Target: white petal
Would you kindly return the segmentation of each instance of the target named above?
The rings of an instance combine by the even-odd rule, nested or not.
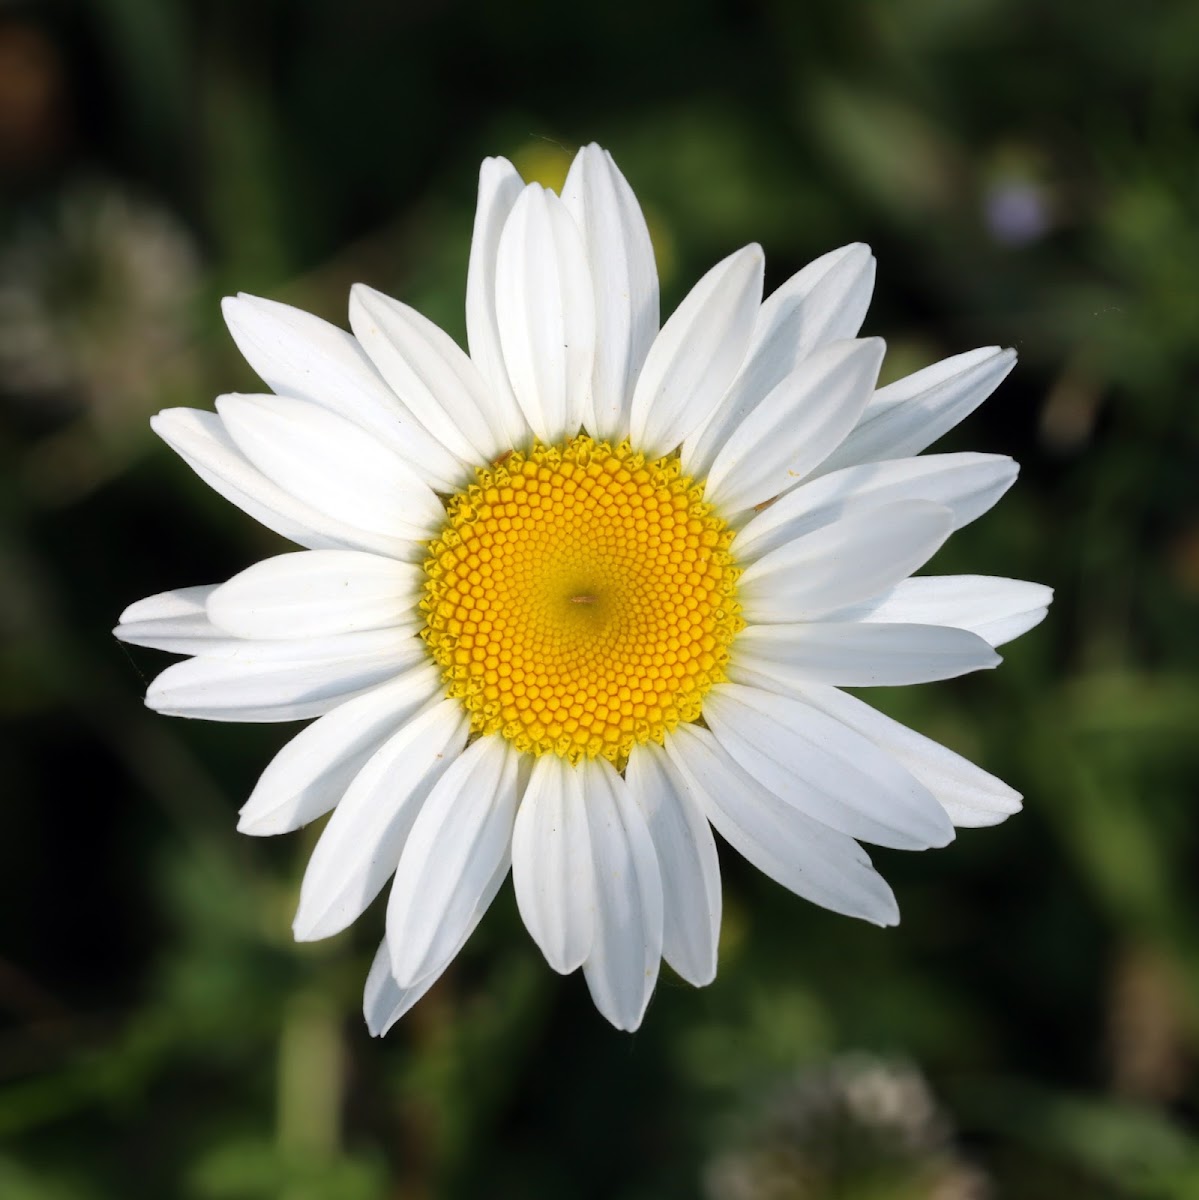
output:
[[[431,989],[463,947],[492,903],[508,873],[509,862],[506,856],[501,860],[478,901],[470,919],[463,928],[458,942],[452,946],[425,976],[408,987],[402,989],[391,974],[390,954],[385,940],[381,945],[370,970],[364,994],[364,1016],[372,1036],[382,1036]]]
[[[920,849],[947,844],[953,837],[952,825],[926,788],[869,741],[799,700],[740,685],[720,684],[705,698],[704,717],[716,738],[741,767],[768,790],[830,828],[864,841],[900,849]]]
[[[750,623],[792,622],[810,619],[877,594],[920,568],[944,542],[953,528],[950,510],[924,501],[906,501],[882,507],[856,510],[840,520],[791,541],[752,563],[741,577],[739,589],[745,619]]]
[[[650,458],[668,453],[704,424],[715,411],[744,358],[761,298],[764,263],[761,247],[751,244],[717,264],[696,284],[662,328],[649,351],[634,392],[629,424],[633,446]]]
[[[151,418],[151,426],[211,488],[269,529],[306,548],[356,548],[403,558],[423,556],[423,547],[409,539],[375,533],[334,518],[288,492],[266,477],[239,449],[217,414],[183,408],[166,410]]]
[[[652,742],[635,746],[629,758],[625,776],[630,791],[644,812],[661,871],[664,908],[663,957],[680,976],[696,986],[704,986],[715,979],[722,901],[718,854],[708,821],[663,749]]]
[[[293,831],[331,810],[369,759],[395,731],[442,691],[440,668],[430,662],[414,668],[359,697],[342,703],[293,737],[269,763],[239,814],[238,831],[261,837]]]
[[[734,643],[730,677],[736,682],[797,686],[807,682],[831,684],[839,687],[901,686],[952,678],[998,665],[1000,658],[982,638],[966,630],[931,624],[863,624],[855,622],[821,621],[796,625],[762,625],[745,628]]]
[[[198,659],[222,660],[241,665],[259,664],[264,666],[309,663],[317,664],[346,659],[389,658],[398,654],[407,659],[419,654],[422,645],[413,626],[375,630],[367,630],[298,639],[276,638],[245,638],[228,635],[218,630],[219,636],[196,639],[178,639],[178,648],[168,644],[176,639],[161,639],[157,648],[192,654]]]
[[[297,308],[245,294],[224,299],[222,307],[230,332],[246,359],[273,392],[316,403],[356,423],[389,445],[420,477],[439,490],[450,491],[462,484],[462,464],[420,425],[405,405],[391,392],[353,336],[335,326]]]
[[[630,406],[636,381],[659,326],[658,278],[649,231],[633,191],[607,152],[593,143],[578,151],[561,192],[563,201],[582,233],[595,297],[596,346],[591,403],[583,421],[588,432],[596,438],[618,440],[628,433]]]
[[[498,868],[510,861],[511,837],[517,802],[518,754],[502,736],[480,737],[456,759],[434,787],[416,819],[401,856],[388,905],[387,936],[393,973],[400,987],[410,986],[446,960],[460,944]]]
[[[867,407],[858,426],[821,467],[821,474],[850,465],[917,455],[971,413],[992,393],[1016,364],[1015,350],[987,347],[951,357],[878,390]]]
[[[401,626],[415,628],[424,622],[416,607],[421,591],[423,573],[413,565],[357,551],[324,550],[285,554],[255,564],[215,590],[208,600],[208,615],[218,629],[243,638],[288,639],[325,636],[362,630]]]
[[[501,234],[508,217],[524,185],[519,175],[508,161],[501,158],[487,158],[481,165],[476,215],[471,245],[466,294],[466,324],[471,358],[489,385],[491,400],[490,415],[493,423],[503,431],[503,442],[514,446],[524,444],[529,437],[529,429],[512,391],[501,349],[496,302],[496,257]]]
[[[313,852],[303,880],[298,910],[292,927],[297,941],[309,941],[331,936],[351,924],[375,898],[397,866],[407,837],[423,804],[434,785],[465,746],[470,721],[458,700],[446,699],[414,717],[391,736],[363,767],[338,803]]]
[[[666,750],[686,785],[722,837],[759,870],[795,894],[836,912],[886,926],[898,923],[898,911],[892,891],[874,869],[867,854],[853,839],[811,819],[761,786],[732,760],[709,731],[691,723],[678,726],[666,739]]]
[[[321,715],[344,701],[425,660],[427,652],[417,638],[408,637],[388,652],[381,652],[372,638],[366,642],[371,648],[365,652],[321,659],[271,658],[195,658],[169,666],[149,686],[145,701],[148,707],[164,714],[211,720],[254,722],[274,722],[298,720]],[[263,643],[246,643],[246,653],[251,656]]]
[[[909,458],[845,468],[800,485],[751,519],[737,534],[732,551],[742,563],[751,561],[806,533],[829,524],[855,510],[909,500],[923,500],[945,506],[952,511],[954,529],[960,528],[988,510],[1014,482],[1019,466],[1006,456],[959,453]]]
[[[817,345],[856,336],[867,310],[873,287],[876,263],[867,246],[859,243],[837,249],[810,263],[764,301],[756,317],[746,358],[722,403],[700,432],[691,434],[683,446],[682,461],[685,473],[702,478],[707,476],[716,455],[732,433],[760,403]]]
[[[216,589],[216,584],[179,589],[150,596],[127,607],[120,617],[120,622],[113,632],[118,639],[127,643],[178,653],[193,654],[201,652],[204,645],[226,635],[211,624],[206,611],[207,600]]]
[[[382,1037],[428,992],[439,978],[441,973],[433,973],[408,988],[400,988],[391,973],[390,957],[386,940],[382,940],[369,970],[364,990],[363,1013],[368,1030],[373,1037]]]
[[[739,513],[792,488],[836,448],[856,422],[874,388],[886,345],[880,338],[832,342],[814,351],[794,372],[779,383],[729,436],[716,455],[705,486],[705,497],[727,514]]]
[[[557,755],[542,755],[536,760],[516,816],[512,845],[513,882],[518,906],[526,927],[553,969],[566,975],[580,966],[591,949],[594,930],[594,888],[591,851],[580,771]]]
[[[857,698],[828,687],[809,687],[804,689],[804,698],[834,718],[860,733],[901,764],[930,791],[957,826],[987,826],[999,823],[1021,808],[1021,794],[942,745],[885,716]]]
[[[925,576],[904,580],[888,591],[860,605],[832,614],[831,618],[872,622],[910,622],[950,626],[971,631],[992,646],[999,646],[1027,632],[1046,616],[1054,590],[1038,583],[995,577],[962,575],[958,576]]]
[[[434,535],[444,523],[446,512],[434,493],[397,455],[353,423],[309,402],[274,396],[225,395],[217,398],[217,408],[231,437],[249,460],[284,490],[338,520],[384,536],[421,540]]]
[[[500,341],[511,386],[528,424],[543,442],[551,443],[576,434],[589,408],[595,345],[595,319],[593,290],[581,233],[560,199],[551,191],[533,183],[524,189],[514,205],[500,238],[496,266],[496,305]]]
[[[663,939],[663,898],[661,878],[654,845],[643,814],[621,778],[605,759],[583,761],[576,769],[583,773],[586,809],[594,864],[596,917],[595,943],[582,968],[593,1000],[601,1014],[618,1029],[634,1031],[640,1024],[658,975]]]
[[[435,439],[458,459],[475,467],[491,460],[513,445],[505,443],[503,427],[492,428],[489,418],[491,402],[485,382],[473,362],[443,330],[410,307],[362,284],[355,284],[351,291],[350,322],[355,334],[390,387]]]

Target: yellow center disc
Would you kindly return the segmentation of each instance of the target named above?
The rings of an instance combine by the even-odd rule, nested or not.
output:
[[[571,758],[603,756],[622,768],[634,743],[663,739],[666,730],[700,715],[703,695],[723,678],[729,643],[743,625],[734,589],[739,574],[728,551],[733,535],[672,456],[648,462],[625,443],[615,447],[581,435],[558,447],[535,443],[529,454],[516,453],[478,474],[478,482],[449,500],[447,527],[428,547],[424,637],[443,671],[449,695],[464,702],[476,734],[502,733],[522,751]]]

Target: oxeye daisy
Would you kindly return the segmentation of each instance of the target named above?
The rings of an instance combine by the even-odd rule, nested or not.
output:
[[[622,1030],[640,1025],[663,959],[695,986],[715,977],[722,894],[713,829],[768,876],[809,901],[885,926],[897,921],[896,901],[859,842],[909,849],[946,845],[958,825],[992,825],[1018,809],[1021,797],[995,778],[839,689],[936,681],[997,664],[995,649],[1042,619],[1051,593],[1037,584],[978,576],[911,577],[956,529],[985,512],[1016,478],[1010,458],[966,453],[915,457],[986,398],[1014,365],[1012,350],[975,349],[876,390],[883,341],[857,337],[872,292],[874,258],[857,244],[821,256],[763,301],[763,252],[751,245],[712,267],[659,329],[657,272],[646,224],[633,193],[607,153],[592,144],[578,153],[560,195],[524,181],[504,159],[483,162],[467,284],[468,353],[416,311],[365,286],[352,289],[348,333],[292,307],[243,295],[224,303],[233,339],[273,394],[220,396],[215,413],[175,408],[155,417],[154,428],[212,488],[303,549],[259,562],[225,584],[170,591],[132,605],[115,633],[125,641],[190,655],[151,683],[146,704],[163,713],[204,719],[267,722],[317,718],[270,762],[241,813],[239,829],[258,836],[292,831],[332,810],[305,873],[294,928],[297,939],[325,938],[349,926],[389,883],[385,935],[366,984],[365,1017],[381,1034],[421,997],[455,957],[511,871],[520,915],[553,970],[582,971],[600,1013]]]

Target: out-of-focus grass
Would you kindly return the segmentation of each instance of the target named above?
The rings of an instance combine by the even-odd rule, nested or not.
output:
[[[11,6],[0,19],[0,619],[7,827],[0,854],[7,917],[0,958],[0,1195],[25,1200],[80,1198],[684,1197],[715,1187],[712,1163],[767,1136],[761,1100],[850,1052],[902,1056],[924,1072],[954,1153],[1003,1197],[1177,1198],[1199,1195],[1195,1060],[1199,1029],[1195,782],[1199,761],[1197,440],[1199,9],[1180,2],[1133,8],[1004,0],[602,7],[263,3],[247,6],[106,0],[86,8]],[[650,214],[668,308],[712,261],[750,239],[764,242],[771,287],[816,254],[849,240],[871,240],[881,265],[868,331],[891,341],[890,376],[978,344],[1016,344],[1023,365],[946,446],[1015,454],[1024,475],[1000,507],[947,546],[932,569],[1005,574],[1050,582],[1058,597],[1047,624],[1009,648],[997,674],[869,698],[1009,780],[1027,796],[1024,814],[934,856],[876,855],[899,893],[905,923],[885,933],[807,907],[727,855],[721,977],[703,993],[664,977],[641,1033],[616,1035],[593,1012],[580,980],[552,977],[525,938],[506,894],[442,984],[381,1043],[367,1038],[357,1006],[381,914],[328,945],[295,947],[288,926],[311,833],[264,844],[235,836],[232,814],[286,731],[169,722],[138,706],[158,656],[115,646],[107,633],[124,604],[151,591],[222,578],[278,544],[208,492],[145,431],[150,411],[257,385],[219,326],[218,296],[255,289],[343,321],[347,285],[358,278],[401,296],[459,336],[475,170],[483,154],[506,154],[549,183],[575,145],[594,138],[611,147]],[[65,255],[92,226],[62,216],[103,196],[128,218],[99,235],[94,254]],[[874,1177],[842,1183],[841,1197],[913,1195]],[[163,257],[163,227],[191,249]]]

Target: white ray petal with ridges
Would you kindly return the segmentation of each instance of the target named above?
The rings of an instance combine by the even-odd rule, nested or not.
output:
[[[395,870],[410,831],[430,791],[465,746],[470,722],[456,701],[446,699],[411,718],[380,747],[353,780],[321,834],[305,872],[293,930],[297,941],[311,941],[334,935],[352,923],[376,897]]]
[[[583,147],[575,157],[562,190],[562,200],[581,231],[594,290],[596,329],[596,348],[589,409],[584,415],[584,428],[596,438],[618,440],[627,434],[633,390],[646,356],[659,328],[658,278],[649,231],[635,195],[607,152],[593,144]]]
[[[405,627],[414,630],[423,622],[417,608],[424,576],[417,566],[362,552],[328,550],[295,552],[260,561],[213,591],[207,602],[208,616],[217,628],[238,637],[293,640],[373,629]]]
[[[290,832],[325,814],[336,804],[367,761],[395,731],[442,692],[440,670],[433,664],[424,662],[357,698],[342,703],[294,736],[269,763],[239,814],[238,831],[255,836],[267,836]]]
[[[804,688],[803,695],[807,701],[868,739],[902,765],[931,792],[955,824],[962,827],[987,826],[999,823],[1021,808],[1021,795],[1001,781],[954,752],[879,712],[870,705],[834,688],[812,686]]]
[[[262,723],[299,720],[322,715],[341,703],[405,671],[425,658],[421,644],[410,636],[394,642],[390,649],[380,649],[375,639],[352,634],[371,649],[355,652],[348,648],[341,654],[324,658],[301,658],[293,647],[292,657],[275,657],[280,648],[288,648],[288,643],[274,643],[269,654],[252,658],[260,643],[245,643],[247,659],[194,658],[169,666],[148,686],[145,705],[161,713],[198,719]]]
[[[594,868],[596,915],[594,945],[582,967],[592,998],[602,1015],[618,1029],[633,1031],[640,1025],[658,975],[663,935],[663,898],[661,876],[653,841],[639,803],[608,761],[602,758],[580,762]]]
[[[928,501],[950,509],[954,530],[976,519],[990,508],[1015,481],[1019,467],[1006,456],[964,453],[901,459],[844,468],[800,485],[763,509],[743,526],[733,542],[733,552],[740,562],[750,562],[791,541],[861,509],[912,500]]]
[[[878,624],[825,620],[795,625],[757,625],[744,630],[734,644],[729,674],[733,682],[758,682],[764,679],[776,685],[799,686],[806,682],[823,683],[843,687],[900,686],[942,680],[997,666],[1001,659],[984,639],[963,629],[931,624]]]
[[[390,952],[385,938],[381,944],[370,969],[364,991],[364,1016],[370,1033],[378,1038],[384,1034],[433,987],[472,935],[498,893],[508,874],[510,864],[506,855],[500,858],[491,878],[483,890],[468,921],[463,926],[457,942],[447,945],[427,973],[420,979],[406,987],[400,987],[391,970]]]
[[[662,956],[681,977],[696,986],[705,986],[715,978],[722,903],[718,855],[709,823],[662,747],[651,742],[633,747],[626,770],[626,783],[645,815],[661,871],[664,917]]]
[[[386,384],[356,339],[344,330],[294,307],[243,293],[223,300],[222,307],[230,332],[248,363],[275,393],[313,402],[356,423],[390,446],[421,478],[439,490],[451,490],[463,481],[462,462],[426,430]]]
[[[739,589],[743,612],[748,622],[783,623],[812,619],[880,593],[923,565],[945,541],[952,529],[952,515],[947,508],[922,501],[905,501],[889,506],[857,510],[836,522],[795,539],[750,564],[742,576]]]
[[[464,464],[473,465],[492,460],[514,444],[507,442],[502,425],[489,419],[490,399],[487,386],[474,363],[440,327],[410,307],[361,283],[352,287],[349,313],[352,329],[379,372],[431,436]]]
[[[407,559],[424,553],[418,543],[409,538],[373,532],[338,519],[289,492],[267,477],[242,451],[216,413],[178,408],[165,410],[150,419],[151,428],[178,453],[205,483],[267,528],[308,549],[335,548],[361,549]]]
[[[878,390],[867,406],[857,427],[821,467],[821,473],[856,464],[913,456],[921,452],[976,409],[993,392],[1016,364],[1015,350],[987,347],[948,358]]]
[[[590,409],[596,333],[593,289],[581,232],[557,194],[533,183],[520,194],[506,222],[499,242],[496,264],[496,307],[500,342],[511,387],[531,429],[544,443],[551,443],[576,434]]]
[[[501,347],[496,302],[496,259],[501,234],[513,207],[525,184],[510,162],[502,158],[486,158],[480,170],[477,206],[470,255],[466,291],[466,325],[470,356],[489,386],[491,420],[504,434],[504,443],[515,446],[523,444],[529,435],[529,427],[513,393]]]
[[[527,929],[554,970],[566,975],[579,967],[592,949],[595,909],[592,857],[581,771],[557,755],[541,755],[535,761],[516,816],[512,844],[513,881],[518,907]]]
[[[741,685],[720,683],[707,696],[703,714],[717,740],[733,759],[765,788],[830,828],[873,844],[902,849],[923,849],[947,844],[953,837],[953,827],[928,790],[891,758],[877,750],[870,741],[799,700]]]
[[[827,342],[856,337],[868,307],[874,281],[875,261],[868,247],[858,243],[830,252],[806,266],[767,298],[758,310],[745,360],[716,411],[699,431],[689,435],[682,448],[683,469],[692,476],[705,478],[720,448],[769,393],[798,367],[810,352]]]
[[[461,942],[499,866],[510,861],[512,831],[518,800],[518,754],[504,738],[480,737],[452,762],[425,802],[409,834],[397,869],[387,909],[387,935],[393,975],[401,988],[413,985],[446,960],[446,955]]]
[[[635,388],[630,417],[630,433],[635,446],[650,459],[673,450],[712,416],[744,358],[761,299],[764,262],[761,246],[751,245],[727,257],[703,276],[663,326],[650,349]]]
[[[1045,618],[1054,590],[1041,584],[998,577],[962,575],[958,576],[925,576],[908,579],[867,602],[830,615],[829,619],[851,620],[865,622],[911,622],[943,625],[971,631],[992,646],[1003,645],[1031,629]]]
[[[126,643],[178,653],[191,654],[200,653],[205,645],[226,637],[224,632],[212,625],[207,613],[207,601],[218,585],[205,585],[173,590],[148,597],[129,606],[123,611],[113,635]]]
[[[827,827],[763,788],[730,757],[710,731],[695,725],[681,725],[667,742],[666,750],[690,792],[721,836],[755,867],[787,889],[808,900],[836,912],[886,926],[898,923],[898,909],[892,891],[871,865],[868,855],[852,838]]]
[[[833,342],[815,351],[793,372],[777,385],[730,435],[714,457],[705,487],[705,497],[731,517],[793,488],[837,447],[854,424],[872,392],[886,346],[880,338]]]
[[[434,492],[397,455],[358,426],[317,405],[288,398],[262,395],[225,395],[217,398],[217,409],[229,433],[245,456],[279,487],[335,519],[386,537],[421,540],[436,533],[444,519],[444,509]]]

